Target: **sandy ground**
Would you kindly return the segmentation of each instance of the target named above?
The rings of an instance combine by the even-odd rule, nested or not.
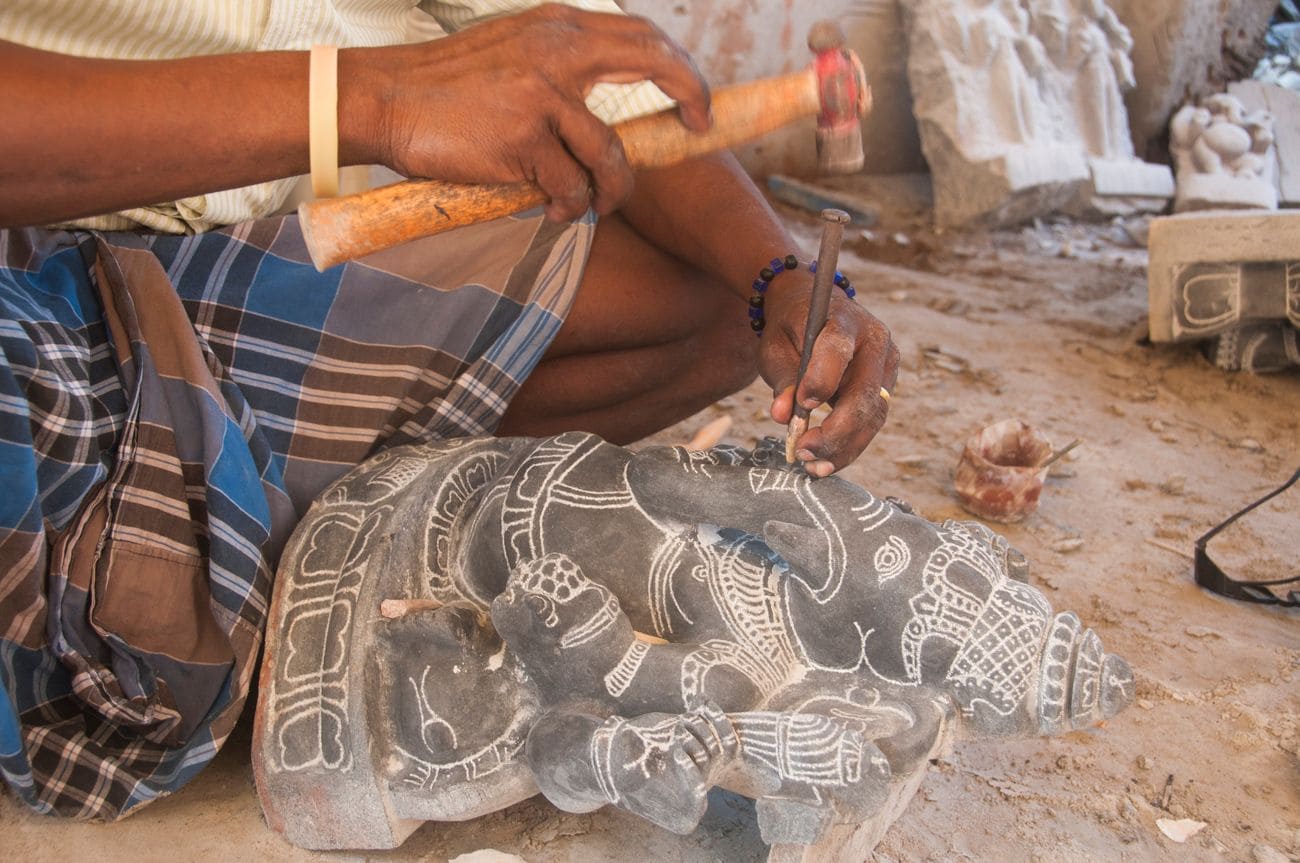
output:
[[[1041,428],[1058,447],[1077,436],[1083,443],[1052,470],[1038,511],[1023,523],[998,528],[1032,561],[1032,577],[1058,609],[1075,609],[1138,673],[1138,702],[1102,729],[1050,739],[962,744],[932,767],[917,796],[877,849],[876,861],[1242,861],[1260,863],[1300,860],[1300,613],[1242,604],[1204,593],[1191,580],[1191,544],[1204,530],[1281,482],[1300,466],[1300,373],[1255,377],[1218,371],[1191,346],[1156,347],[1140,342],[1146,310],[1144,220],[1096,225],[1051,224],[995,234],[938,234],[930,229],[924,186],[898,178],[859,178],[852,189],[876,202],[883,216],[870,237],[850,232],[841,267],[859,287],[862,301],[891,326],[905,358],[888,427],[846,476],[878,493],[904,498],[930,519],[967,518],[953,495],[952,475],[965,437],[989,422],[1013,416]],[[246,723],[208,771],[182,792],[116,825],[71,824],[27,816],[8,796],[0,797],[0,859],[25,861],[320,860],[438,861],[490,847],[536,862],[571,860],[749,861],[765,857],[747,800],[718,794],[702,828],[680,839],[609,809],[589,816],[562,815],[537,798],[474,823],[426,825],[395,853],[321,855],[294,850],[266,829],[253,794]],[[1300,565],[1300,488],[1258,510],[1212,546],[1227,570],[1251,577],[1294,575]],[[778,430],[764,416],[769,393],[759,383],[653,439],[678,442],[722,412],[734,418],[729,440],[748,445]],[[1161,818],[1203,821],[1205,828],[1181,845],[1165,837],[1155,823]],[[817,224],[804,213],[782,209],[807,249],[817,249]]]

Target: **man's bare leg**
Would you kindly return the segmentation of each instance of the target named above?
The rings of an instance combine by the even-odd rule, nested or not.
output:
[[[614,443],[628,444],[681,420],[751,383],[757,375],[758,340],[748,325],[746,302],[705,274],[671,256],[642,238],[618,214],[600,219],[583,281],[571,313],[541,362],[513,400],[496,433],[503,435],[542,436],[572,430],[591,431]]]

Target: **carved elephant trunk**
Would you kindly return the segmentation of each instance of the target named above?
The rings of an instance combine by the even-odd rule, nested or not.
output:
[[[1012,603],[990,603],[975,625],[949,670],[948,681],[970,736],[1039,734],[1052,735],[1092,727],[1120,712],[1133,701],[1135,689],[1133,672],[1123,658],[1104,652],[1100,638],[1072,612],[1063,612],[1042,620],[1041,627],[1035,627],[1029,615],[1017,616]],[[1034,668],[1037,673],[1027,678],[1017,676],[1016,666]],[[1025,637],[1017,638],[1017,628]]]
[[[1040,666],[1038,692],[1038,725],[1040,733],[1051,734],[1090,727],[1117,714],[1133,701],[1135,690],[1133,671],[1122,658],[1104,652],[1099,637],[1090,629],[1084,629],[1078,617],[1072,612],[1063,612],[1053,618],[1044,647]]]

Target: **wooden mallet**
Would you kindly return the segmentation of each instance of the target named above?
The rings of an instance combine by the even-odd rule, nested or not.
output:
[[[842,173],[860,169],[863,163],[859,120],[869,110],[871,97],[859,59],[845,47],[843,33],[833,22],[818,22],[809,34],[809,44],[818,57],[802,72],[722,88],[712,95],[713,128],[702,134],[686,129],[674,109],[620,123],[613,128],[620,138],[630,165],[635,169],[664,167],[752,140],[799,119],[816,114],[819,164],[825,172]],[[456,228],[518,213],[545,203],[548,197],[533,183],[525,181],[503,184],[469,185],[430,180],[409,180],[348,196],[310,201],[299,207],[302,230],[313,263],[320,270],[413,240]]]

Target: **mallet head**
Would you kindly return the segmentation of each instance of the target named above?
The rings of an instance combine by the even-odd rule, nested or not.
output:
[[[861,119],[870,108],[871,94],[861,62],[854,52],[844,47],[845,37],[839,25],[833,21],[823,20],[814,24],[808,35],[808,46],[816,55],[814,65],[818,78],[821,97],[821,108],[816,131],[819,171],[824,174],[840,174],[856,172],[863,167],[865,159],[861,136]]]

